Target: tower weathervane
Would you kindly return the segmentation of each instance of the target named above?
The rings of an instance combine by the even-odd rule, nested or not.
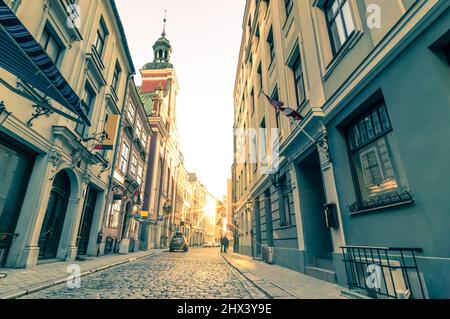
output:
[[[164,18],[163,22],[164,22],[163,26],[163,30],[162,35],[164,38],[166,35],[166,30],[167,14],[167,10],[165,10],[164,13]]]

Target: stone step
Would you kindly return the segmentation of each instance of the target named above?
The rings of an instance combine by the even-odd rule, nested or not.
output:
[[[305,268],[306,275],[322,280],[332,283],[337,283],[336,273],[332,270],[322,268],[307,266]]]
[[[316,259],[316,265],[314,265],[318,268],[326,269],[334,271],[333,261],[329,259]]]

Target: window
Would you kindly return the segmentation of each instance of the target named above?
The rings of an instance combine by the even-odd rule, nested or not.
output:
[[[279,183],[280,183],[278,190],[279,201],[279,205],[280,225],[282,227],[291,225],[291,221],[290,198],[290,188],[288,182],[287,176],[283,175],[280,179]]]
[[[290,17],[289,16],[293,8],[294,2],[293,4],[293,0],[285,0],[286,17]]]
[[[58,63],[59,58],[63,50],[63,47],[60,40],[56,37],[54,33],[48,25],[46,25],[44,29],[42,34],[40,43],[42,47],[46,52],[50,58],[55,64]]]
[[[121,153],[120,168],[121,172],[125,175],[127,173],[128,163],[129,153],[130,149],[128,144],[125,142],[123,142],[122,147]]]
[[[263,84],[262,69],[261,62],[258,67],[257,74],[258,78],[258,82],[260,90],[260,92],[263,91]]]
[[[132,175],[136,176],[137,172],[137,168],[138,162],[137,156],[134,154],[133,153],[131,164],[130,171]]]
[[[102,57],[106,41],[106,38],[108,34],[108,32],[105,26],[103,19],[101,19],[99,25],[99,27],[97,31],[97,37],[95,45],[95,49],[97,53],[100,57]]]
[[[140,119],[138,119],[136,125],[136,134],[137,138],[141,139],[139,138],[141,138],[142,128],[142,123]]]
[[[250,102],[251,116],[253,116],[255,107],[254,99],[255,99],[254,93],[254,89],[252,89],[250,95]]]
[[[274,109],[276,122],[276,128],[280,129],[281,128],[280,121],[280,112],[278,110]],[[274,100],[279,100],[278,87],[276,87],[273,92],[271,98]],[[281,132],[281,130],[279,130],[279,135]]]
[[[260,126],[260,136],[259,151],[259,155],[260,161],[264,162],[266,160],[267,152],[267,147],[266,130],[266,126],[265,119],[263,119]]]
[[[391,147],[393,144],[393,137],[391,124],[384,103],[380,102],[350,126],[348,133],[348,140],[350,148],[354,171],[355,180],[357,181],[359,202],[364,202],[375,200],[381,195],[394,192],[399,193],[407,190],[406,180],[399,170],[399,164]]]
[[[171,172],[170,168],[168,168],[167,175],[167,181],[166,190],[166,194],[169,195],[170,187],[170,182]]]
[[[271,28],[269,32],[269,34],[267,40],[268,45],[269,49],[270,63],[271,65],[275,57],[275,47],[273,33],[273,29]]]
[[[257,24],[255,32],[256,42],[257,40],[256,44],[256,48],[258,46],[260,38],[260,32],[259,25]]]
[[[145,150],[147,146],[147,144],[148,134],[144,131],[143,130],[142,135],[141,142],[144,149]]]
[[[94,104],[95,98],[96,97],[94,91],[90,85],[86,83],[85,87],[84,96],[82,100],[83,105],[87,114],[89,114],[89,113],[92,108]],[[83,123],[77,123],[76,130],[76,132],[83,138],[87,136],[85,136],[86,132],[86,125],[83,121]],[[106,123],[105,126],[106,128]]]
[[[118,228],[119,223],[119,219],[121,207],[121,201],[115,201],[112,206],[112,207],[109,218],[108,225],[109,228]]]
[[[138,181],[139,185],[141,185],[143,178],[143,165],[140,163],[139,163],[137,171],[137,183]]]
[[[292,66],[293,73],[294,77],[294,81],[296,96],[297,107],[298,109],[302,105],[306,98],[304,82],[304,74],[303,72],[301,60],[299,55],[297,55],[297,57],[294,62]]]
[[[258,167],[258,163],[257,146],[257,138],[256,134],[252,134],[250,153],[250,163],[254,163],[254,169],[253,173],[255,173]]]
[[[115,92],[117,93],[118,89],[119,81],[120,83],[121,68],[118,62],[116,62],[114,73],[112,81],[112,86]]]
[[[127,112],[127,117],[132,124],[134,121],[135,109],[134,105],[130,102],[129,105]]]
[[[331,39],[333,54],[336,54],[349,37],[351,33],[355,30],[355,28],[351,12],[350,5],[348,0],[328,0],[325,4],[325,11],[327,22],[328,27]]]

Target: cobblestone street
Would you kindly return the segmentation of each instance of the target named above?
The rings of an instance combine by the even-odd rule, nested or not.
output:
[[[226,263],[220,255],[217,248],[205,248],[197,249],[193,248],[187,253],[173,253],[165,252],[151,256],[98,273],[81,278],[81,289],[70,289],[65,285],[61,285],[26,296],[27,299],[36,299],[40,298],[51,299],[112,299],[134,299],[149,298],[164,299],[168,298],[185,299],[222,299],[261,298],[265,297],[260,291]]]

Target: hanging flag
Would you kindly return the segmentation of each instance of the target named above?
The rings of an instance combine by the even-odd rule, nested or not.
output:
[[[263,93],[266,97],[271,105],[277,110],[284,113],[286,116],[294,119],[297,121],[301,121],[305,118],[298,113],[298,112],[293,109],[289,107],[284,106],[284,102],[272,99],[267,94],[263,92]]]

